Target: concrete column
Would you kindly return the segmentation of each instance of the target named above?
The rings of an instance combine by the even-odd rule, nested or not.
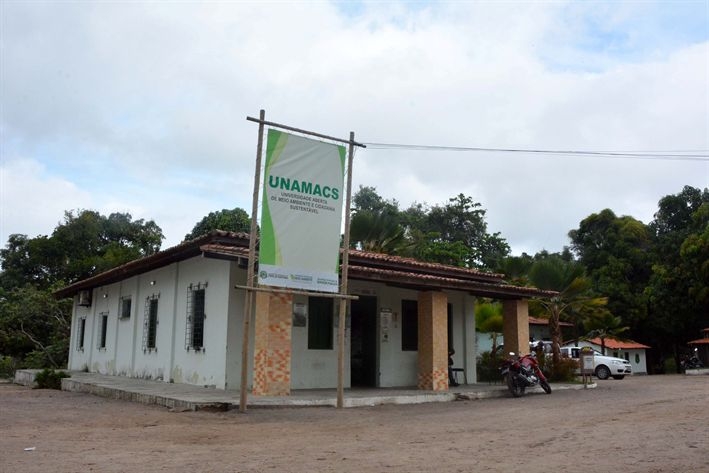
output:
[[[503,319],[504,353],[505,355],[510,352],[514,352],[518,354],[527,354],[530,352],[529,347],[529,325],[528,304],[528,300],[503,300]]]
[[[444,391],[448,389],[448,355],[447,350],[448,346],[447,333],[447,295],[441,292],[420,292],[418,300],[418,388],[424,390]]]
[[[254,329],[255,334],[254,347],[253,395],[285,396],[290,395],[292,343],[292,296],[261,292],[255,292],[255,300],[256,310]]]

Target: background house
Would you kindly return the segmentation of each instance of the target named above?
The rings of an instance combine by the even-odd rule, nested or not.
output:
[[[630,340],[620,340],[609,338],[605,338],[605,355],[625,359],[631,363],[633,374],[647,374],[647,365],[646,350],[652,347]],[[588,346],[602,353],[601,346],[601,341],[598,337],[588,340],[584,340],[576,342],[572,345],[581,347]]]
[[[704,328],[702,331],[702,338],[690,341],[688,344],[691,349],[697,349],[697,354],[700,359],[705,366],[709,366],[709,328]]]

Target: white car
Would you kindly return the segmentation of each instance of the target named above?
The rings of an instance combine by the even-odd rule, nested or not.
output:
[[[594,373],[597,378],[603,380],[612,377],[619,380],[632,373],[632,368],[630,362],[624,359],[602,355],[599,351],[594,350]],[[574,359],[579,360],[580,356],[581,347],[560,347],[562,356],[568,357]]]

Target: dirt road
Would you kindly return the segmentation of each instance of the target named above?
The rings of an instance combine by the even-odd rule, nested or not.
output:
[[[386,406],[337,410],[330,408],[252,409],[246,414],[230,412],[170,412],[165,409],[65,392],[32,389],[0,383],[0,472],[245,472],[540,472],[709,473],[709,376],[672,376],[633,377],[620,381],[601,381],[597,389],[528,396],[520,399],[509,398],[407,406]]]

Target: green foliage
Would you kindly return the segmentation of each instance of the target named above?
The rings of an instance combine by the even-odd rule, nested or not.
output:
[[[235,208],[230,210],[226,209],[219,211],[211,212],[193,227],[192,231],[185,236],[184,240],[187,241],[197,238],[214,230],[218,230],[236,232],[250,232],[251,226],[251,219],[246,211],[240,208]]]
[[[549,372],[548,377],[549,381],[554,382],[574,382],[577,378],[576,370],[578,369],[578,363],[575,359],[561,357],[556,362],[552,362],[550,369],[545,370],[545,373]]]
[[[481,332],[485,333],[489,333],[492,341],[492,352],[496,353],[498,346],[498,337],[503,331],[503,308],[501,303],[497,302],[484,302],[476,304],[475,313],[476,329]]]
[[[554,363],[558,363],[560,359],[560,347],[562,340],[560,321],[568,321],[579,324],[584,318],[606,312],[607,299],[594,294],[591,288],[591,282],[585,275],[584,267],[577,262],[564,259],[561,255],[551,254],[537,259],[530,269],[529,274],[529,280],[537,287],[541,289],[557,291],[559,295],[549,298],[539,298],[532,301],[532,307],[542,309],[549,320],[549,328],[552,341],[552,351]]]
[[[0,251],[2,270],[0,274],[0,287],[8,291],[28,284],[39,289],[46,289],[58,282],[71,283],[91,276],[132,260],[155,253],[159,250],[163,237],[161,229],[152,221],[137,220],[133,222],[130,214],[114,213],[106,217],[94,211],[83,210],[76,212],[65,212],[64,221],[56,227],[51,237],[41,236],[30,238],[24,235],[11,235],[5,248]]]
[[[106,217],[94,211],[83,210],[75,212],[65,212],[64,221],[58,224],[51,236],[40,236],[33,238],[16,234],[10,235],[6,247],[0,250],[0,261],[2,268],[0,275],[0,356],[11,356],[17,359],[20,366],[39,368],[50,366],[58,368],[66,365],[72,300],[56,301],[52,294],[53,290],[141,257],[153,254],[159,250],[163,238],[162,231],[153,221],[133,220],[130,214],[114,213]]]
[[[485,351],[477,359],[476,368],[478,382],[499,382],[501,378],[500,371],[500,366],[503,360],[500,356],[489,351]]]
[[[351,219],[350,234],[350,238],[351,246],[366,251],[389,254],[399,254],[406,245],[404,229],[398,222],[382,210],[358,210]]]
[[[405,211],[399,211],[398,202],[384,200],[372,187],[361,187],[353,198],[354,207],[350,237],[352,247],[391,254],[414,257],[420,260],[470,268],[492,269],[496,263],[509,253],[509,247],[505,240],[497,233],[489,235],[485,221],[485,210],[471,198],[461,194],[450,199],[446,205],[429,207],[415,202]]]
[[[570,232],[573,250],[587,270],[594,291],[608,297],[608,309],[611,314],[622,317],[622,326],[628,326],[627,335],[652,346],[655,354],[655,363],[651,358],[650,366],[659,365],[664,354],[677,356],[687,341],[698,336],[700,328],[706,326],[706,309],[709,305],[709,191],[685,186],[681,192],[661,198],[654,219],[648,226],[628,216],[618,217],[608,208],[581,221],[579,228]]]
[[[599,338],[601,341],[601,353],[605,355],[605,341],[607,338],[620,339],[618,338],[630,328],[624,325],[622,319],[608,312],[604,312],[588,317],[584,322],[584,326],[588,331],[587,338]]]
[[[53,369],[46,368],[36,374],[35,379],[37,384],[36,389],[50,389],[61,390],[61,380],[70,376],[70,375],[63,371],[56,371]]]
[[[13,378],[16,371],[18,367],[18,360],[11,356],[0,356],[0,378]]]
[[[0,339],[1,355],[11,356],[21,360],[22,367],[39,368],[50,366],[58,368],[66,365],[68,350],[68,342],[70,330],[70,317],[72,301],[68,299],[57,301],[48,290],[38,289],[28,285],[5,293],[0,299]]]

